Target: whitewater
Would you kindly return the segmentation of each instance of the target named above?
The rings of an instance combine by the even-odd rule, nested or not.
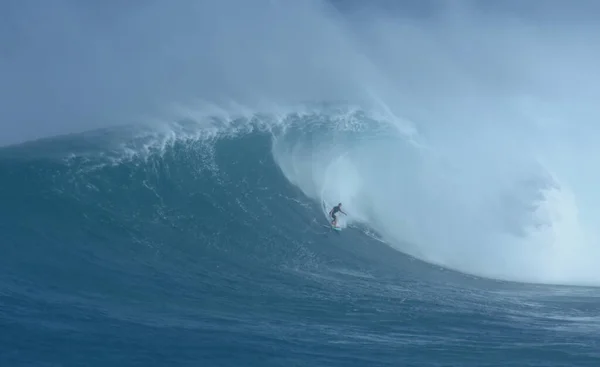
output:
[[[9,2],[0,7],[7,33],[0,38],[8,50],[0,65],[0,128],[0,227],[2,231],[0,273],[0,364],[10,366],[130,365],[251,366],[596,366],[600,361],[600,290],[597,175],[595,168],[598,113],[594,103],[600,93],[594,61],[600,50],[592,35],[597,27],[588,17],[598,6],[584,0],[568,11],[558,2],[543,9],[509,2],[497,6],[470,1],[446,3],[377,1],[372,3],[309,0],[302,2],[268,1],[191,1],[174,4],[104,5],[35,2],[36,8]],[[330,229],[328,211],[340,201],[348,215],[340,217],[342,232]]]

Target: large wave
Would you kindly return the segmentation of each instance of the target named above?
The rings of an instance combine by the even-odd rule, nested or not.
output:
[[[151,127],[126,144],[116,144],[112,155],[102,154],[112,165],[129,156],[148,156],[165,151],[166,147],[181,141],[192,141],[203,148],[195,152],[202,157],[202,166],[214,170],[225,170],[224,164],[212,163],[212,147],[229,139],[259,132],[271,135],[273,157],[286,178],[323,208],[323,217],[333,204],[341,201],[349,215],[342,218],[342,225],[349,227],[358,224],[374,229],[391,247],[422,260],[462,272],[496,279],[538,283],[600,284],[600,274],[593,260],[600,252],[593,225],[594,209],[578,199],[594,193],[569,183],[586,184],[583,178],[564,170],[560,160],[555,161],[557,145],[547,148],[537,140],[516,140],[512,132],[498,128],[492,133],[489,126],[470,130],[467,138],[458,132],[420,131],[396,116],[345,105],[333,104],[285,108],[281,107],[277,112],[254,112],[245,108],[205,106],[197,113],[188,110],[180,122]]]
[[[598,26],[578,12],[563,12],[555,3],[548,12],[515,12],[462,2],[417,16],[395,11],[383,13],[377,5],[313,1],[295,3],[226,1],[185,3],[178,6],[151,3],[106,22],[101,13],[63,3],[52,7],[53,17],[46,17],[46,7],[8,9],[20,16],[14,29],[27,43],[29,53],[16,48],[1,62],[10,88],[0,90],[4,128],[3,143],[119,122],[141,116],[188,122],[154,126],[145,138],[120,150],[135,155],[179,139],[216,139],[233,131],[242,134],[258,127],[273,134],[273,155],[288,179],[319,203],[343,202],[349,214],[347,223],[362,222],[379,231],[394,248],[431,262],[469,273],[510,280],[561,283],[600,283],[600,272],[593,261],[600,253],[597,225],[599,200],[595,186],[600,178],[593,165],[599,152],[594,142],[600,134],[596,102],[599,92],[595,62],[600,50],[594,39]],[[304,102],[342,101],[342,107],[289,108]],[[197,99],[227,106],[216,111],[198,105]],[[35,28],[25,27],[29,19],[46,19]],[[77,62],[66,62],[56,55],[77,55]]]

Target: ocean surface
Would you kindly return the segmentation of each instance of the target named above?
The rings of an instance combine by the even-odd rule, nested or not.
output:
[[[363,174],[361,163],[355,159],[369,147],[399,146],[396,140],[411,134],[390,129],[380,118],[356,109],[315,109],[277,115],[254,114],[238,117],[208,116],[202,121],[180,121],[161,128],[139,126],[105,129],[33,141],[0,149],[0,366],[520,366],[600,366],[600,289],[582,284],[553,285],[506,276],[486,276],[477,259],[454,242],[445,247],[425,247],[414,235],[401,242],[395,234],[402,233],[403,218],[377,215],[379,199],[399,196],[367,185],[393,178]],[[343,201],[342,232],[329,229],[327,211],[339,201]],[[367,159],[368,167],[392,167],[397,155],[375,154],[381,159]],[[474,266],[448,261],[435,256],[437,250],[471,260]],[[508,262],[495,255],[478,254],[480,262]],[[405,190],[404,201],[418,201],[418,194]],[[401,190],[403,180],[388,182]],[[403,146],[406,154],[412,149],[410,141]],[[503,274],[498,267],[489,273]],[[403,168],[413,175],[408,163]]]

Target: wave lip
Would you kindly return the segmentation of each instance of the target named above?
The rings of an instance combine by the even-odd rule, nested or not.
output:
[[[358,222],[368,225],[381,234],[388,244],[403,252],[429,262],[462,272],[495,279],[523,282],[581,285],[600,285],[600,272],[591,260],[600,251],[580,216],[580,206],[574,193],[533,156],[522,150],[522,155],[506,152],[497,144],[484,146],[490,135],[484,131],[480,141],[439,141],[417,131],[409,134],[393,121],[374,118],[362,111],[346,115],[329,115],[325,111],[314,121],[306,122],[301,129],[288,129],[274,140],[273,155],[286,177],[317,202],[332,203],[342,202],[350,214],[347,223]],[[339,125],[339,119],[355,122],[350,125]]]

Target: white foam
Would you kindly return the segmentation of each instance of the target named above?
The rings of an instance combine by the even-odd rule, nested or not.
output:
[[[595,239],[596,229],[586,226],[582,216],[581,203],[577,199],[577,192],[553,174],[522,146],[514,145],[518,153],[490,140],[500,139],[507,145],[511,134],[490,136],[487,132],[472,132],[472,141],[462,139],[451,142],[428,141],[424,144],[413,144],[416,139],[427,140],[412,133],[407,135],[404,130],[383,134],[380,126],[373,126],[373,134],[358,128],[359,133],[347,135],[337,133],[340,116],[331,117],[331,128],[335,133],[275,140],[274,150],[276,160],[289,180],[311,197],[328,205],[324,210],[324,216],[332,204],[342,202],[350,217],[342,217],[344,226],[356,221],[368,224],[382,234],[387,242],[402,251],[433,263],[468,273],[494,278],[530,282],[580,284],[600,284],[600,272],[593,261],[599,254],[599,244]]]

